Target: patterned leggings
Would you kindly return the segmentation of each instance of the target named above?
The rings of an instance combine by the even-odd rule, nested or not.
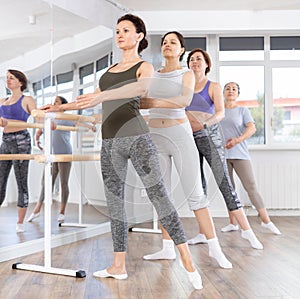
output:
[[[126,176],[129,157],[143,183],[149,198],[156,210],[160,221],[176,245],[187,242],[182,226],[175,208],[169,199],[163,182],[156,148],[151,139],[149,134],[143,135],[105,139],[102,141],[101,158],[101,167],[106,197],[110,216],[112,236],[113,240],[114,252],[125,252],[127,247],[127,231],[128,233],[127,221],[125,212],[124,193]]]
[[[221,191],[227,207],[229,211],[233,211],[238,209],[242,207],[239,199],[232,185],[229,175],[226,161],[225,156],[225,152],[223,144],[223,140],[217,123],[205,129],[200,130],[193,133],[195,142],[199,152],[200,160],[201,162],[201,155],[203,161],[203,155],[210,166],[212,171],[220,191]],[[204,181],[201,183],[206,186],[205,178],[203,175]],[[203,167],[203,164],[200,166]]]
[[[28,205],[28,172],[29,160],[4,160],[0,162],[0,207],[4,201],[6,194],[6,190],[9,174],[13,164],[17,184],[18,188],[18,201],[17,206],[21,208],[26,208]],[[25,130],[11,133],[3,133],[2,139],[2,143],[0,147],[0,154],[30,154],[31,150],[31,140],[29,132]]]

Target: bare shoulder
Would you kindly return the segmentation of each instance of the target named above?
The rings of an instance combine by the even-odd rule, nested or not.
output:
[[[30,102],[34,101],[34,100],[32,96],[24,96],[24,99],[22,99],[26,102]]]
[[[32,98],[34,97],[29,96],[25,96],[22,103],[23,108],[30,114],[33,109],[36,109],[36,104],[34,99]]]
[[[193,78],[194,78],[194,74],[192,70],[188,69],[184,72],[183,77],[188,79]]]
[[[33,97],[31,96],[25,96],[23,100],[26,105],[29,105],[34,103],[35,105],[35,101]]]
[[[217,82],[211,81],[210,86],[210,88],[214,90],[217,89],[217,90],[221,89],[221,85]]]
[[[149,76],[147,77],[152,77],[154,72],[154,69],[152,64],[146,61],[144,61],[141,65],[138,70],[138,74],[140,78],[142,76],[144,77]]]

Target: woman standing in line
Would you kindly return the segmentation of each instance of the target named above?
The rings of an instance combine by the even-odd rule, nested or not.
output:
[[[232,264],[227,259],[223,253],[217,239],[213,222],[208,209],[208,201],[202,190],[199,165],[199,158],[193,138],[191,127],[185,112],[185,107],[189,105],[192,99],[195,81],[193,73],[189,70],[184,70],[180,64],[185,52],[184,38],[179,32],[174,31],[166,33],[162,38],[161,45],[161,51],[165,61],[165,66],[155,73],[154,78],[149,88],[148,98],[142,100],[142,108],[150,108],[149,113],[149,121],[148,125],[150,129],[151,137],[157,147],[160,160],[160,164],[169,194],[171,196],[171,185],[172,165],[174,162],[185,196],[190,208],[195,214],[198,225],[202,228],[207,240],[209,247],[209,255],[215,258],[221,268],[232,268]],[[173,242],[165,229],[161,226],[163,234],[163,248],[158,252],[143,257],[147,260],[168,259],[176,259],[176,254]]]
[[[233,170],[235,171],[248,195],[251,202],[257,210],[262,221],[261,225],[275,234],[279,235],[281,234],[279,230],[270,219],[267,211],[264,205],[263,200],[257,189],[247,144],[247,139],[251,137],[255,132],[256,130],[254,121],[248,108],[244,107],[239,107],[236,101],[240,93],[240,88],[238,84],[234,82],[229,82],[224,87],[223,93],[225,101],[225,116],[221,123],[221,125],[226,143],[225,148],[226,158],[229,174],[234,188],[234,183]],[[224,231],[230,231],[239,229],[233,214],[230,214],[230,224],[223,228]]]
[[[22,129],[15,127],[6,127],[8,121],[20,121],[27,122],[32,110],[37,108],[34,99],[30,96],[24,96],[23,91],[27,89],[27,78],[21,71],[9,69],[7,72],[6,84],[11,93],[9,97],[0,100],[0,126],[4,127],[2,142],[0,149],[0,154],[31,154],[31,138],[27,129]],[[28,192],[28,174],[29,160],[0,160],[0,207],[5,199],[8,177],[13,164],[18,190],[18,220],[16,226],[16,232],[19,233],[26,231],[23,223],[28,205],[28,201],[29,197]]]
[[[195,83],[193,99],[190,105],[186,109],[189,120],[192,127],[195,142],[200,155],[203,155],[211,168],[219,188],[222,194],[230,214],[234,215],[242,230],[241,236],[249,241],[252,247],[256,249],[263,249],[263,246],[256,237],[250,226],[239,199],[231,183],[228,172],[225,156],[225,150],[223,144],[223,140],[219,128],[219,123],[224,116],[224,105],[222,97],[222,90],[219,83],[208,80],[207,76],[211,67],[211,61],[207,52],[202,49],[198,48],[191,51],[188,56],[187,61],[188,66],[195,74]],[[202,232],[194,238],[189,240],[189,244],[196,244],[202,242],[206,242]]]
[[[76,103],[70,103],[56,107],[55,111],[71,109],[84,109],[103,103],[101,167],[106,197],[109,210],[114,250],[114,262],[109,268],[95,272],[93,276],[102,278],[107,277],[112,277],[116,279],[124,279],[128,277],[125,264],[128,231],[124,200],[124,191],[128,161],[129,157],[146,189],[149,198],[155,207],[159,218],[175,243],[181,255],[181,260],[190,281],[195,289],[202,289],[201,276],[194,267],[183,228],[175,208],[170,201],[162,179],[156,147],[151,139],[147,125],[139,111],[141,96],[145,95],[149,80],[153,75],[153,66],[140,58],[139,53],[147,47],[146,30],[144,23],[139,17],[129,14],[118,19],[116,33],[116,42],[123,54],[122,61],[112,66],[99,80],[99,89],[93,94],[79,96]],[[45,110],[53,111],[50,106],[45,106]]]

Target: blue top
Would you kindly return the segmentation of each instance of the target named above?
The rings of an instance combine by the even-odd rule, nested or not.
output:
[[[187,70],[179,69],[180,70],[170,71],[172,72],[162,73],[158,71],[154,72],[154,77],[151,82],[148,93],[150,98],[165,99],[182,95],[182,80],[183,76]],[[156,118],[161,118],[178,119],[186,117],[185,108],[184,107],[180,108],[153,108],[149,109],[149,119]]]
[[[211,114],[214,114],[215,112],[214,102],[211,99],[208,92],[211,81],[208,80],[206,84],[203,89],[200,92],[194,93],[192,101],[190,105],[191,106],[186,107],[186,110],[189,111],[199,111]]]
[[[225,140],[226,141],[231,138],[236,138],[242,135],[246,128],[246,124],[250,122],[255,123],[248,108],[244,107],[237,107],[232,109],[225,109],[225,116],[220,123],[222,128]],[[226,159],[235,159],[250,160],[250,157],[246,139],[240,143],[234,146],[233,148],[225,150]]]
[[[22,101],[24,97],[24,95],[22,95],[16,103],[9,105],[4,105],[5,101],[4,101],[0,107],[0,116],[7,119],[16,120],[27,122],[28,118],[30,115],[23,109],[22,105]]]
[[[72,148],[70,140],[70,131],[58,130],[53,130],[52,133],[52,154],[72,154]],[[59,125],[70,126],[74,126],[74,121],[66,120],[55,120],[56,124]]]

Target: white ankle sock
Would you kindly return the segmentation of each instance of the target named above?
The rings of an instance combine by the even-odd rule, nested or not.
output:
[[[207,241],[209,248],[209,256],[215,258],[221,268],[230,269],[232,268],[232,265],[228,260],[222,251],[219,242],[217,238],[213,238],[208,240]]]
[[[250,243],[253,248],[258,249],[263,249],[263,245],[261,243],[256,237],[252,229],[247,229],[249,230],[242,230],[241,233],[242,238],[247,239]]]
[[[234,225],[230,223],[231,224],[229,224],[221,229],[222,232],[225,232],[236,231],[240,228],[239,227],[238,225]]]
[[[29,222],[33,222],[31,221],[39,217],[40,216],[40,212],[36,213],[33,213],[28,217],[26,221]]]
[[[190,281],[195,289],[202,289],[203,287],[202,282],[202,278],[196,268],[194,272],[191,272],[187,271],[183,265],[181,258],[179,261],[180,266],[184,269],[184,271],[187,273],[189,281]]]
[[[193,238],[187,241],[187,242],[189,245],[193,245],[201,243],[207,243],[207,240],[205,235],[200,233],[198,234]]]
[[[163,239],[163,249],[155,253],[149,255],[145,255],[143,258],[146,260],[151,260],[170,259],[176,259],[176,254],[173,240],[171,240]]]
[[[186,270],[185,270],[188,276],[189,281],[190,281],[194,288],[198,290],[203,288],[202,281],[201,277],[199,273],[196,268],[196,270],[193,272],[189,272]]]
[[[281,233],[278,228],[274,225],[274,223],[270,221],[270,222],[266,224],[262,222],[261,225],[263,227],[268,229],[272,232],[277,235],[281,235]]]

